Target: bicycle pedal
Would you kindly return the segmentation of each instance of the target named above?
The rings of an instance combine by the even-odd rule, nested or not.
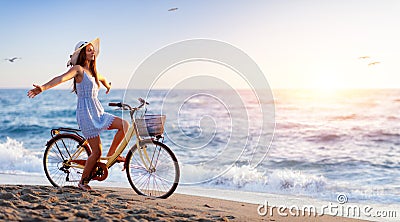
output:
[[[125,157],[120,156],[116,159],[116,163],[124,163],[126,161]]]

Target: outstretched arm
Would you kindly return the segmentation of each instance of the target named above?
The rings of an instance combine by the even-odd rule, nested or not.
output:
[[[34,84],[33,83],[34,88],[29,91],[28,92],[27,96],[30,98],[34,98],[37,95],[46,90],[56,86],[75,77],[78,73],[79,68],[77,67],[79,66],[75,66],[73,67],[65,73],[59,76],[53,78],[53,79],[41,86]]]
[[[99,80],[106,88],[107,89],[106,94],[108,94],[111,88],[111,82],[107,82],[106,78],[103,76],[99,74]]]

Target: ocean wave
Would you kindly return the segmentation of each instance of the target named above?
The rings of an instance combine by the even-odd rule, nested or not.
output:
[[[201,166],[189,166],[191,165],[182,167],[182,184],[191,185],[195,181],[204,181],[201,186],[225,189],[230,189],[255,192],[287,194],[305,194],[312,195],[316,192],[319,192],[324,190],[327,183],[325,178],[322,176],[312,175],[296,170],[289,169],[275,170],[269,172],[265,172],[247,165],[239,166],[234,166],[222,174],[218,175],[216,170],[211,170]],[[210,175],[216,175],[216,177],[210,180],[205,180],[205,179],[210,177]],[[196,174],[191,173],[196,171]],[[192,183],[188,183],[190,180]]]
[[[4,143],[0,143],[0,173],[27,173],[32,172],[36,173],[39,172],[43,172],[42,164],[41,153],[36,153],[31,150],[26,149],[23,145],[23,143],[8,137]]]
[[[288,121],[277,121],[276,124],[276,129],[297,129],[302,128],[309,127],[312,125],[298,122]]]
[[[282,159],[278,160],[278,158],[274,157],[270,157],[267,164],[262,166],[266,168],[283,169],[291,168],[289,169],[324,169],[326,173],[330,169],[335,169],[341,171],[345,171],[348,169],[352,169],[360,165],[367,166],[371,166],[375,163],[373,158],[371,161],[363,159],[359,159],[349,156],[344,156],[335,158],[320,156],[322,157],[311,159],[307,159],[299,157],[298,160],[286,159]],[[330,152],[328,148],[325,152]]]
[[[33,124],[11,124],[13,125],[9,125],[3,128],[5,130],[3,131],[6,135],[10,136],[17,135],[15,136],[20,136],[20,134],[25,134],[23,135],[30,134],[35,134],[40,133],[44,131],[47,131],[49,128],[45,126]]]
[[[281,158],[271,155],[270,155],[267,163],[265,166],[265,167],[274,166],[274,168],[282,168],[282,169],[286,168],[290,168],[302,166],[310,166],[310,165],[314,166],[315,165],[311,162],[303,158],[303,159],[296,160],[292,159]],[[316,164],[318,164],[317,162]]]
[[[362,116],[352,113],[354,114],[345,115],[341,115],[332,117],[331,119],[334,120],[342,120],[340,121],[351,120],[362,119]]]
[[[393,132],[389,129],[378,129],[380,130],[369,131],[368,133],[364,134],[364,138],[368,140],[381,143],[385,142],[394,143],[398,143],[398,141],[400,137],[400,133],[396,132]]]
[[[399,117],[390,115],[391,116],[387,116],[386,119],[390,121],[398,121],[399,119]]]
[[[305,137],[305,140],[312,142],[323,143],[330,142],[334,142],[339,141],[345,138],[345,134],[326,133],[325,133],[322,133],[318,135],[314,135]]]
[[[71,110],[70,109],[66,109],[64,110],[52,110],[48,112],[47,112],[42,116],[43,118],[56,119],[61,117],[64,118],[68,118],[68,117],[74,120],[76,120],[76,111],[75,109]]]
[[[303,172],[299,170],[294,170],[284,169],[282,170],[275,170],[270,176],[270,186],[275,189],[278,188],[278,191],[287,191],[290,193],[297,193],[312,194],[318,192],[324,191],[327,181],[323,176],[311,175]]]

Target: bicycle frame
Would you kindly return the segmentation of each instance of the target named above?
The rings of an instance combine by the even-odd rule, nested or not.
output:
[[[125,149],[131,139],[136,135],[136,141],[135,143],[141,160],[146,169],[146,170],[150,171],[154,166],[152,166],[152,162],[145,148],[141,147],[142,143],[153,139],[144,139],[140,137],[135,120],[134,115],[135,109],[130,111],[131,120],[132,124],[129,128],[124,138],[121,142],[112,156],[104,157],[100,157],[99,161],[106,160],[106,167],[109,168],[114,164],[116,160],[121,154]],[[84,161],[73,161],[73,166],[70,161],[72,159],[79,156],[85,149],[81,146],[76,150],[76,152],[72,154],[68,163],[71,167],[79,168],[84,169]],[[81,145],[85,145],[89,142],[87,140]]]
[[[149,167],[144,158],[150,163],[151,163],[150,159],[147,153],[145,148],[140,150],[142,142],[147,140],[141,138],[138,132],[135,120],[132,117],[132,124],[128,130],[126,134],[124,139],[121,142],[112,156],[106,157],[101,157],[100,160],[107,160],[106,166],[109,168],[113,165],[118,156],[124,151],[129,142],[132,138],[134,136],[136,136],[136,141],[135,143],[141,159],[143,163],[147,170],[151,169],[151,165]]]

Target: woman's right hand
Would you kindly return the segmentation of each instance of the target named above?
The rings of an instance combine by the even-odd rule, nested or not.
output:
[[[30,98],[34,98],[34,97],[42,92],[43,92],[43,88],[41,86],[33,84],[33,86],[36,88],[34,88],[29,91],[28,92],[27,96]]]

